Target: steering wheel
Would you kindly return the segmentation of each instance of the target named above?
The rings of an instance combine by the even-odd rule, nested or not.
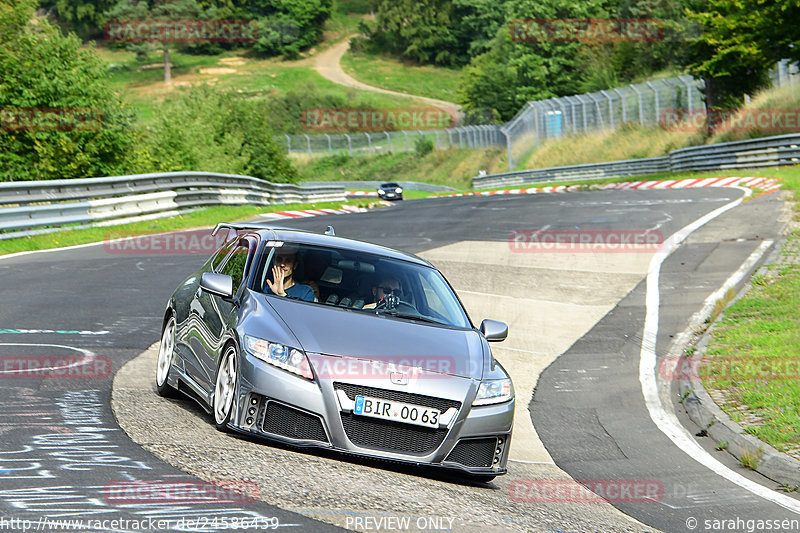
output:
[[[411,304],[402,300],[396,295],[392,294],[388,294],[376,303],[375,309],[379,310],[383,309],[388,310],[396,310],[403,313],[410,312],[418,314],[417,309]]]

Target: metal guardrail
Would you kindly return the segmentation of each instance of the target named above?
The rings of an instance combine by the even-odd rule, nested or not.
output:
[[[185,209],[213,205],[266,205],[292,203],[307,203],[345,200],[345,188],[337,184],[300,185],[273,183],[246,176],[201,172],[175,172],[166,173],[82,179],[31,181],[0,183],[0,231],[13,232],[0,234],[0,238],[19,236],[34,228],[57,227],[69,224],[99,224],[122,223],[154,215],[167,216]]]
[[[556,181],[581,181],[610,178],[616,178],[667,172],[701,171],[723,169],[752,168],[800,164],[800,133],[779,136],[685,148],[673,151],[668,156],[660,157],[527,170],[473,177],[473,189],[484,189]]]

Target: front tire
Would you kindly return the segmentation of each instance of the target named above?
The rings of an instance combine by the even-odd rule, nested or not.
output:
[[[159,395],[163,397],[173,398],[177,396],[177,391],[168,383],[168,379],[171,369],[174,357],[175,343],[176,321],[174,316],[170,316],[163,330],[158,356],[156,374],[156,389]]]
[[[238,382],[238,354],[235,345],[229,344],[225,349],[219,363],[215,382],[215,386],[212,404],[212,409],[215,425],[218,430],[224,431],[228,431],[228,424],[232,417],[236,403],[235,399]]]

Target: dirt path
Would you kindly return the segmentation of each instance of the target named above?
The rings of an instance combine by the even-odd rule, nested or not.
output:
[[[315,63],[315,69],[320,75],[333,82],[348,87],[409,98],[437,107],[448,109],[460,114],[461,106],[456,103],[398,92],[371,86],[354,79],[342,70],[340,62],[342,57],[349,48],[349,41],[355,34],[347,37],[342,41],[317,55]]]

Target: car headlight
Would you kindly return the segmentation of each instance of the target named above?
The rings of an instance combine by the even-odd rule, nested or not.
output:
[[[402,193],[403,189],[398,187],[398,188],[395,189],[395,192],[398,194]]]
[[[381,189],[379,189],[378,192],[378,194],[382,195],[385,194],[385,191]]]
[[[512,383],[510,378],[504,379],[481,381],[476,398],[473,402],[473,406],[487,405],[506,402],[511,400],[514,396]]]
[[[257,358],[267,363],[310,380],[313,380],[313,374],[311,371],[309,362],[303,351],[280,344],[270,342],[266,340],[246,335],[245,338],[245,344],[247,351]]]

